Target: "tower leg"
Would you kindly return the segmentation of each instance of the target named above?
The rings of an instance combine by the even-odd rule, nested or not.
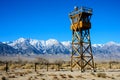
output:
[[[89,30],[90,29],[86,30],[73,31],[72,38],[72,48],[71,63],[71,72],[75,66],[80,67],[81,68],[81,72],[84,72],[87,66],[89,66],[95,70],[93,57],[92,52],[91,43],[90,38],[90,34]]]

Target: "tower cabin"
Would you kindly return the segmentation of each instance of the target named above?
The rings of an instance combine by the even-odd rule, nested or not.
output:
[[[81,7],[80,8],[76,7],[75,6],[74,11],[70,12],[69,16],[71,20],[71,30],[76,31],[80,31],[82,28],[82,30],[86,30],[91,28],[91,22],[90,21],[92,13],[92,9],[91,8]]]

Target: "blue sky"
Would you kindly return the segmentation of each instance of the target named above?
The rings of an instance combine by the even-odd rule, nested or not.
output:
[[[75,5],[80,6],[84,6],[88,7],[93,8],[93,14],[91,19],[92,27],[90,31],[91,31],[91,39],[92,43],[105,43],[111,41],[120,42],[120,8],[120,0],[0,0],[0,41],[10,41],[15,40],[21,37],[28,38],[30,38],[42,40],[46,40],[52,38],[56,39],[59,41],[70,41],[72,36],[71,33],[70,26],[70,22],[68,14],[72,11]]]

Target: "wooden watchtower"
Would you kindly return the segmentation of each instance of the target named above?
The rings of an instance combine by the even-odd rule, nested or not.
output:
[[[87,66],[94,70],[95,70],[94,67],[94,62],[93,58],[91,45],[90,34],[91,24],[90,20],[92,15],[92,9],[90,8],[82,7],[80,8],[76,7],[75,6],[74,11],[70,12],[69,16],[71,20],[71,24],[72,36],[72,48],[71,63],[71,70],[72,72],[74,67],[76,68],[77,66],[80,70],[81,68],[81,72],[86,71],[84,70],[88,67]]]

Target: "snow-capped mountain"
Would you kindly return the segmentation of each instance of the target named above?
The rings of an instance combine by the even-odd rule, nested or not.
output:
[[[32,54],[57,54],[61,53],[65,54],[69,54],[69,49],[60,42],[54,39],[50,39],[46,41],[42,40],[31,39],[19,38],[19,39],[12,42],[7,42],[5,43],[12,47],[16,49],[17,49],[23,53],[21,54],[29,54],[27,53]]]
[[[61,42],[67,49],[71,51],[71,41],[63,41],[65,42]]]
[[[12,42],[8,43],[7,44],[15,49],[16,49],[20,52],[22,53],[20,54],[26,54],[30,55],[35,54],[39,54],[41,52],[35,48],[35,47],[30,44],[30,39],[20,38],[19,39]]]
[[[46,41],[46,51],[47,53],[56,54],[61,53],[68,54],[69,52],[69,51],[62,43],[57,41],[57,40],[54,39],[50,39]]]
[[[92,46],[94,57],[95,55],[98,59],[98,57],[101,58],[109,58],[107,57],[111,58],[109,57],[118,58],[120,59],[120,43],[116,43],[112,41],[110,42],[109,42],[105,44],[93,44]]]
[[[4,45],[8,46],[9,48],[10,46],[10,49],[6,48],[2,49],[0,53],[1,54],[6,51],[9,51],[5,54],[9,53],[11,54],[14,53],[20,53],[24,55],[29,55],[44,54],[70,54],[71,50],[71,42],[69,41],[60,42],[55,39],[51,39],[44,41],[44,40],[28,39],[22,38],[18,38],[20,39],[14,40],[16,41],[4,42]],[[93,44],[92,46],[93,54],[95,57],[99,57],[101,58],[111,56],[111,57],[120,58],[120,43],[112,42],[112,41],[105,44]],[[1,46],[4,47],[3,45],[0,45],[0,47],[1,49]]]
[[[9,55],[13,55],[18,54],[18,51],[12,47],[8,45],[1,42],[0,43],[0,55],[6,56]]]
[[[40,40],[30,39],[29,43],[33,46],[38,50],[46,49],[45,48],[45,44],[46,44],[44,40]]]

